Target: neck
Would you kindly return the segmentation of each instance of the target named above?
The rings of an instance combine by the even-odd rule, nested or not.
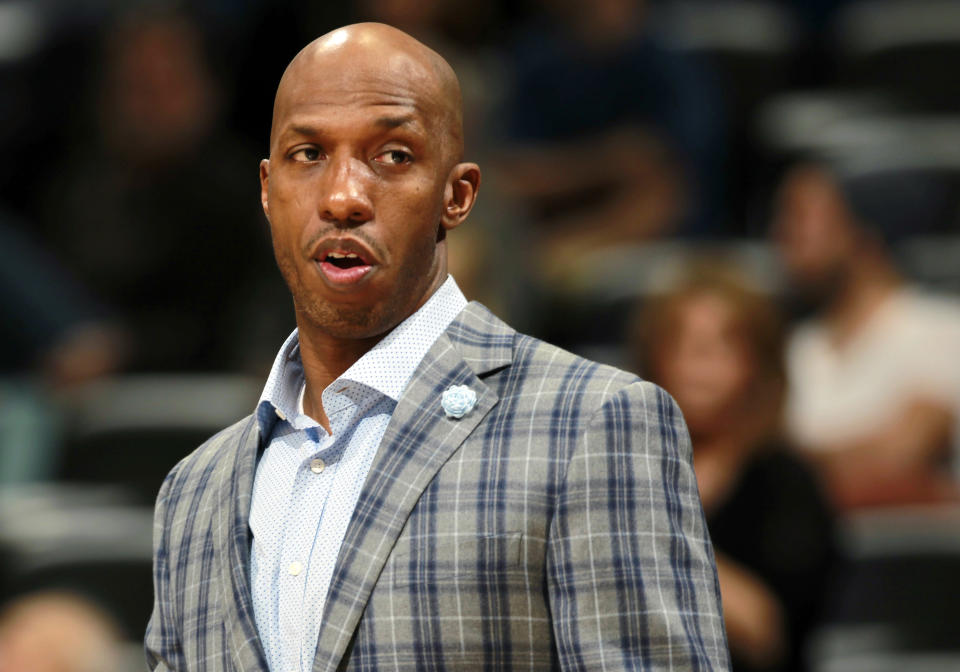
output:
[[[318,422],[330,433],[330,425],[321,402],[321,392],[345,372],[359,359],[383,338],[384,334],[362,339],[340,339],[324,333],[304,320],[298,319],[298,326],[300,353],[306,384],[303,401],[304,413]]]
[[[732,455],[745,455],[772,432],[767,419],[771,414],[767,403],[769,391],[755,391],[751,393],[746,394],[737,402],[731,403],[721,411],[716,413],[713,421],[697,421],[696,417],[691,417],[688,427],[693,445],[701,452],[716,452]]]
[[[330,433],[330,424],[322,405],[322,392],[387,335],[398,324],[421,308],[444,282],[447,276],[445,263],[438,276],[408,314],[397,320],[395,324],[377,335],[361,338],[342,338],[331,334],[298,310],[297,319],[300,355],[306,381],[303,401],[304,413],[318,422]]]
[[[715,452],[730,455],[746,452],[752,443],[750,431],[740,423],[733,423],[724,427],[715,427],[705,428],[691,427],[690,430],[692,442],[698,452]]]
[[[831,303],[826,316],[827,325],[834,342],[841,346],[851,340],[901,285],[901,281],[895,270],[887,264],[871,260],[864,260],[851,268],[846,281]]]

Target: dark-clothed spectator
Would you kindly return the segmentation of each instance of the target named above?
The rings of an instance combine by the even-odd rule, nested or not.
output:
[[[645,3],[634,0],[606,0],[592,4],[557,0],[543,3],[542,17],[524,32],[512,51],[510,65],[516,75],[506,95],[504,121],[509,147],[516,152],[503,163],[513,189],[531,208],[561,254],[577,247],[635,242],[678,229],[687,233],[712,231],[718,223],[722,175],[723,107],[709,74],[689,58],[662,45],[645,27]]]
[[[137,370],[215,369],[225,367],[233,353],[222,328],[227,315],[237,315],[271,259],[262,252],[267,233],[255,199],[236,198],[256,180],[256,161],[218,123],[217,83],[206,63],[200,31],[186,18],[176,14],[164,13],[127,17],[112,34],[107,50],[99,102],[97,131],[74,151],[47,192],[45,226],[52,248],[70,265],[79,278],[116,310],[134,335],[130,366]]]
[[[832,517],[812,472],[785,448],[779,436],[781,403],[785,381],[780,323],[770,303],[755,291],[731,268],[703,264],[686,270],[687,274],[645,308],[639,327],[638,349],[646,374],[666,388],[678,401],[690,428],[697,479],[715,549],[728,636],[735,671],[792,671],[804,669],[804,646],[818,616],[834,556]]]

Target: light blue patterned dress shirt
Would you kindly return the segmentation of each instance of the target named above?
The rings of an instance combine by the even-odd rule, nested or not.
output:
[[[251,581],[255,620],[271,672],[309,672],[312,665],[325,601],[335,563],[362,486],[400,396],[426,352],[468,303],[450,275],[446,281],[416,313],[406,319],[322,392],[322,404],[331,425],[331,435],[303,412],[304,378],[296,329],[287,339],[277,356],[258,405],[258,423],[268,444],[257,466],[249,521],[253,537],[251,553]]]

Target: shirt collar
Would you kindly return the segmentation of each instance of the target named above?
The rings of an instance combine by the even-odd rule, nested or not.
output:
[[[297,416],[298,395],[305,379],[299,353],[298,329],[294,329],[284,342],[274,361],[271,370],[257,406],[257,418],[262,436],[269,436],[277,419],[293,421]]]
[[[381,394],[397,401],[422,360],[434,343],[468,303],[452,276],[448,277],[420,309],[406,319],[359,359],[330,386],[346,380],[377,390]],[[298,330],[294,329],[281,348],[275,360],[258,404],[257,416],[262,435],[268,436],[278,418],[298,424],[298,398],[305,381],[299,348]]]

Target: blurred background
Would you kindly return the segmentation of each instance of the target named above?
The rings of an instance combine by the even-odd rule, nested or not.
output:
[[[960,84],[960,0],[490,0],[356,0],[337,3],[249,0],[154,2],[122,0],[0,0],[0,541],[0,672],[145,669],[139,643],[151,608],[151,505],[166,471],[209,435],[253,410],[273,358],[293,324],[292,306],[273,261],[257,183],[257,160],[266,155],[273,93],[286,62],[309,40],[347,22],[376,19],[397,26],[435,48],[451,62],[463,85],[468,156],[484,168],[484,186],[470,222],[450,237],[452,271],[469,298],[482,301],[516,327],[586,356],[630,369],[664,386],[678,400],[692,432],[697,476],[717,554],[729,639],[737,670],[871,671],[960,669]]]

